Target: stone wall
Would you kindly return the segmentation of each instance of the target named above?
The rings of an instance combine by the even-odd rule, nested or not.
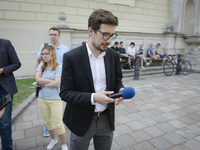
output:
[[[65,12],[67,16],[67,23],[70,28],[86,29],[88,17],[94,9],[103,8],[112,11],[119,19],[119,25],[118,30],[121,31],[160,33],[164,32],[166,23],[169,22],[170,0],[133,0],[135,5],[132,5],[121,2],[123,4],[111,4],[111,0],[8,0],[0,0],[0,17],[1,21],[4,21],[4,24],[14,22],[19,22],[23,24],[23,22],[29,22],[27,23],[35,22],[44,24],[49,23],[57,24],[58,20],[57,16],[59,12]]]
[[[9,39],[13,44],[22,63],[22,67],[17,71],[15,73],[16,76],[33,76],[33,64],[37,53],[41,45],[46,42],[49,42],[48,29],[53,26],[57,26],[59,24],[58,15],[61,12],[65,12],[67,18],[65,22],[70,28],[69,30],[62,30],[61,35],[61,43],[69,47],[69,49],[76,47],[88,38],[87,29],[87,24],[88,18],[92,11],[99,8],[107,9],[113,12],[119,19],[119,25],[116,29],[119,35],[118,41],[124,40],[126,48],[132,40],[137,45],[144,44],[146,49],[151,40],[155,45],[158,41],[165,45],[166,41],[166,35],[162,34],[166,31],[166,25],[169,21],[170,9],[170,0],[132,0],[132,4],[126,1],[100,0],[0,0],[0,28],[1,38]]]

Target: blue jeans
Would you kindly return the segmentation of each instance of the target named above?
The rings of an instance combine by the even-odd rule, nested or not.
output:
[[[12,140],[11,136],[12,132],[11,127],[11,122],[12,106],[12,102],[8,104],[5,108],[5,112],[0,120],[0,134],[2,142],[2,150],[12,150],[11,141]],[[1,86],[0,84],[0,99],[1,99],[8,94]],[[12,98],[13,100],[13,95]]]

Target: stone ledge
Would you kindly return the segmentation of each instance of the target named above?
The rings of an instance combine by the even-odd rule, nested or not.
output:
[[[36,97],[35,96],[35,92],[33,93],[22,103],[12,112],[12,123],[13,123],[18,115],[32,102]]]

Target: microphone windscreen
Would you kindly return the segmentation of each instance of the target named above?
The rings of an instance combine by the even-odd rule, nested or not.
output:
[[[126,87],[128,88],[124,88],[122,91],[122,95],[124,99],[129,99],[135,96],[135,90],[131,87]]]

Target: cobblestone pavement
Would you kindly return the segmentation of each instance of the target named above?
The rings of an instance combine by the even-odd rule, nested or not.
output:
[[[116,129],[114,133],[114,138],[112,146],[112,150],[187,150],[200,150],[200,73],[192,73],[188,76],[180,75],[175,75],[167,77],[162,74],[149,76],[142,76],[139,81],[133,80],[133,78],[127,78],[123,79],[124,87],[132,87],[135,89],[136,93],[135,97],[128,100],[124,100],[124,102],[116,107],[116,119],[115,123]],[[50,141],[50,137],[43,137],[44,125],[44,121],[40,112],[37,100],[35,99],[16,119],[13,125],[13,130],[14,150],[44,150]],[[70,132],[67,128],[67,145],[69,145]],[[55,150],[61,149],[61,143],[59,142],[54,149]],[[93,144],[91,140],[89,150],[93,150]]]

